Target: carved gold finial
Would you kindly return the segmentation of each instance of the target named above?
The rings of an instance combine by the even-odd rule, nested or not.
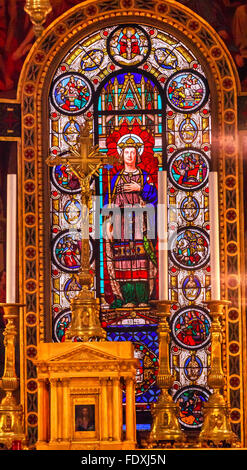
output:
[[[221,392],[224,386],[224,376],[222,368],[221,346],[222,342],[221,326],[220,319],[223,315],[223,308],[231,302],[219,300],[220,301],[213,300],[206,303],[210,311],[210,314],[212,318],[211,331],[211,369],[208,378],[208,386],[214,390],[208,401],[204,406],[204,421],[199,439],[202,444],[207,446],[210,442],[213,446],[227,447],[232,446],[237,446],[237,436],[232,432],[229,416],[229,409]]]
[[[34,28],[34,32],[36,37],[42,36],[41,35],[44,29],[43,24],[45,21],[47,16],[52,10],[52,8],[49,0],[26,0],[26,3],[24,9],[28,14],[29,15]]]

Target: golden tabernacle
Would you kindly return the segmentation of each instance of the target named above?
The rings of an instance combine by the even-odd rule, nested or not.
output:
[[[77,450],[82,449],[103,450],[134,449],[136,445],[135,436],[135,391],[134,382],[138,360],[133,358],[133,346],[130,342],[66,343],[60,344],[40,344],[36,363],[38,376],[38,397],[39,403],[38,416],[42,424],[39,428],[37,450]],[[122,428],[123,421],[122,410],[122,390],[124,390],[126,398],[126,431],[123,435]]]

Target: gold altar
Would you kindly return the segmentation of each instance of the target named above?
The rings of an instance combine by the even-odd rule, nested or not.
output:
[[[130,342],[101,342],[75,343],[66,342],[62,344],[39,344],[38,358],[36,362],[38,378],[38,418],[40,423],[38,435],[37,450],[77,450],[81,449],[98,450],[107,450],[132,449],[136,448],[135,425],[135,391],[134,382],[138,360],[134,358],[134,348]],[[126,434],[122,434],[122,390],[124,386],[126,394]]]

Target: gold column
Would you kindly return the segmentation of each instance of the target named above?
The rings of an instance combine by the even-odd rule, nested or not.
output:
[[[60,442],[62,440],[63,432],[63,420],[64,410],[63,397],[63,393],[62,382],[60,378],[57,381],[57,438]]]
[[[105,441],[108,440],[108,405],[107,384],[107,379],[104,378],[100,380],[101,386],[101,440]]]
[[[179,410],[179,405],[175,403],[169,393],[169,389],[171,388],[173,381],[171,374],[169,360],[170,329],[169,327],[168,320],[170,313],[171,301],[161,300],[156,302],[158,311],[157,312],[160,318],[158,330],[159,340],[159,370],[157,378],[157,384],[161,391],[160,397],[154,406],[152,412],[154,419],[149,439],[149,443],[168,442],[174,441],[180,443],[185,439],[179,425],[177,417]]]
[[[53,442],[57,440],[58,424],[58,413],[57,392],[57,379],[51,378],[50,381],[50,401],[51,405],[50,410],[50,442]]]
[[[46,442],[47,440],[47,430],[48,426],[47,425],[47,415],[49,412],[49,408],[47,409],[46,407],[47,403],[46,392],[47,394],[46,387],[46,379],[44,378],[39,378],[38,381],[38,424],[39,422],[38,431],[38,441],[41,442]]]
[[[4,391],[5,395],[0,404],[0,442],[3,443],[9,449],[12,445],[13,441],[17,441],[23,449],[26,447],[26,439],[23,426],[23,410],[21,404],[17,404],[14,393],[19,387],[19,380],[16,375],[15,366],[15,347],[17,332],[16,322],[18,318],[19,308],[22,304],[0,304],[0,306],[4,308],[4,317],[7,322],[5,329],[3,333],[4,337],[5,355],[5,362],[4,373],[1,380],[1,387]]]
[[[121,390],[120,387],[120,379],[118,378],[113,378],[113,403],[114,407],[113,420],[113,440],[118,441],[122,440],[121,439],[121,418],[120,414],[122,410]]]
[[[62,436],[63,440],[68,441],[71,434],[70,425],[70,404],[69,383],[69,379],[62,379],[63,397],[63,418],[62,422],[63,428]]]
[[[211,369],[208,378],[208,385],[213,391],[208,401],[204,406],[204,421],[199,438],[200,442],[205,444],[209,441],[213,442],[213,444],[222,446],[222,443],[225,444],[236,446],[237,441],[237,437],[232,431],[229,418],[229,408],[225,401],[221,391],[224,386],[224,375],[222,369],[222,362],[221,347],[222,343],[221,324],[219,319],[223,317],[223,309],[231,302],[219,300],[212,300],[206,303],[209,309],[212,320],[211,327]]]
[[[112,441],[113,437],[113,388],[112,379],[110,378],[108,378],[107,385],[108,404],[108,440]]]
[[[136,440],[136,421],[135,400],[135,389],[134,380],[132,377],[128,377],[124,380],[126,380],[126,440],[135,442]]]

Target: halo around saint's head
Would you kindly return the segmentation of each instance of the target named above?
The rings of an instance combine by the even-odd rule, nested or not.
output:
[[[129,133],[124,135],[118,140],[117,147],[118,154],[120,155],[122,151],[126,148],[133,147],[137,149],[140,156],[143,153],[144,149],[144,145],[143,141],[138,135]]]

